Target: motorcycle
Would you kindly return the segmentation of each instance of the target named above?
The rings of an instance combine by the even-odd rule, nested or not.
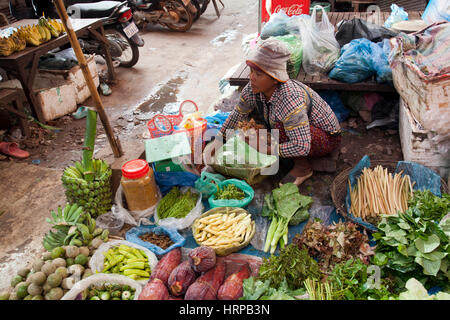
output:
[[[190,0],[128,0],[128,3],[132,10],[136,23],[139,28],[145,28],[148,23],[152,23],[154,24],[158,23],[169,28],[170,29],[176,31],[184,32],[188,31],[191,27],[198,10],[191,2]]]
[[[133,19],[133,15],[131,9],[127,5],[127,1],[122,2],[116,1],[101,1],[93,3],[76,3],[67,7],[67,13],[72,18],[79,18],[83,19],[92,18],[103,18],[105,36],[108,41],[109,51],[113,60],[119,61],[121,67],[131,67],[135,65],[139,58],[139,51],[138,47],[144,46],[144,41],[138,33],[138,29]],[[103,56],[104,54],[100,41],[96,39],[88,38],[81,38],[79,41],[83,51],[91,54],[95,53]]]

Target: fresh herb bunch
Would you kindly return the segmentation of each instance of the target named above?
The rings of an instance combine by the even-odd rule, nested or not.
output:
[[[184,218],[195,206],[197,202],[199,195],[194,193],[189,189],[186,193],[182,194],[178,187],[173,187],[170,191],[160,202],[157,207],[158,213],[158,217],[161,219],[169,218],[170,217],[179,219],[180,218]]]
[[[439,213],[435,208],[440,208],[446,200],[424,193],[416,193],[412,201],[413,205],[405,213],[384,217],[378,226],[379,232],[372,234],[377,243],[376,253],[373,259],[373,263],[386,268],[395,278],[399,288],[403,288],[408,278],[415,278],[428,288],[439,286],[445,290],[450,290],[450,258],[448,254],[450,250],[450,219],[435,220],[430,217],[440,218],[448,212]]]
[[[376,284],[376,279],[368,280],[369,276],[368,271],[368,266],[358,259],[351,259],[336,265],[327,279],[332,288],[332,296],[334,300],[366,300],[368,299],[383,300],[395,299],[395,295],[393,291],[393,284],[391,280],[387,278],[380,278],[380,283]]]
[[[282,249],[279,256],[272,256],[268,259],[264,258],[262,265],[260,267],[258,275],[258,280],[270,280],[273,287],[278,288],[284,280],[285,278],[290,289],[297,289],[303,287],[303,281],[309,278],[318,280],[321,278],[321,274],[318,264],[313,258],[309,256],[307,248],[300,250],[296,245],[290,244]]]
[[[442,197],[438,197],[433,194],[429,189],[424,191],[415,191],[413,198],[409,202],[409,207],[414,207],[419,211],[422,219],[429,220],[433,220],[438,221],[443,218],[446,214],[450,212],[450,194],[442,194]]]
[[[217,185],[218,190],[215,194],[215,200],[233,200],[231,199],[238,200],[243,200],[245,197],[245,193],[240,189],[233,184],[229,184],[220,189]]]

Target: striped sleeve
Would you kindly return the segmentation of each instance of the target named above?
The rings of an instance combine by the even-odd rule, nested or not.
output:
[[[300,95],[289,95],[291,96],[282,102],[287,105],[280,109],[285,111],[281,115],[284,128],[289,141],[284,143],[280,144],[279,151],[280,156],[286,158],[302,156],[305,156],[309,154],[311,145],[311,139],[308,115],[307,114],[307,105],[305,99]]]

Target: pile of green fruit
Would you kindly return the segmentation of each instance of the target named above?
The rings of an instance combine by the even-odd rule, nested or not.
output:
[[[75,162],[75,166],[70,166],[65,169],[62,178],[62,182],[66,192],[65,192],[68,202],[72,204],[76,203],[77,204],[84,207],[92,216],[96,217],[109,211],[112,206],[112,194],[110,182],[112,171],[106,162],[102,160],[94,159],[93,162],[93,181],[86,181],[83,168],[80,162]]]
[[[112,170],[105,161],[97,159],[93,159],[96,135],[96,130],[97,112],[88,108],[86,119],[86,125],[82,159],[81,162],[75,162],[74,166],[70,166],[65,169],[61,179],[66,192],[67,201],[71,204],[77,204],[85,209],[92,217],[96,217],[109,211],[112,206],[112,197],[111,182]]]
[[[52,219],[48,218],[45,220],[52,225],[54,231],[50,230],[43,238],[43,244],[44,248],[50,251],[57,247],[60,247],[66,245],[83,246],[89,246],[97,249],[103,242],[108,240],[109,232],[107,229],[96,228],[96,221],[91,217],[89,213],[85,213],[83,208],[77,204],[67,204],[64,208],[58,207],[57,212],[52,211],[51,213]]]
[[[45,252],[40,259],[36,259],[33,263],[31,268],[27,268],[21,269],[11,281],[11,287],[0,295],[0,300],[59,300],[72,288],[75,283],[92,275],[94,273],[88,267],[88,263],[93,252],[87,247],[66,246],[54,248],[51,252]]]
[[[111,284],[106,283],[100,286],[96,285],[92,285],[84,290],[81,294],[81,299],[84,300],[134,300],[135,294],[135,289],[127,285]]]
[[[104,262],[104,268],[101,273],[111,273],[124,275],[129,277],[134,280],[148,280],[151,274],[151,270],[147,256],[143,250],[138,249],[121,244],[119,247],[111,247],[108,251],[103,253],[105,257]]]

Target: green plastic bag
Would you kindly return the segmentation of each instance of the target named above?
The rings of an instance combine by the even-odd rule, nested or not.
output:
[[[196,180],[194,185],[196,190],[197,190],[202,194],[202,198],[204,199],[208,198],[216,192],[218,184],[226,179],[225,177],[219,174],[214,174],[206,172],[202,172],[200,178]]]
[[[291,54],[290,58],[287,62],[287,71],[290,78],[293,79],[297,78],[301,67],[303,55],[303,45],[301,40],[296,35],[290,34],[289,35],[279,36],[273,37],[283,42],[288,48]]]
[[[222,188],[228,185],[232,184],[243,191],[245,195],[245,198],[241,200],[232,199],[228,200],[223,199],[219,200],[215,200],[215,193],[210,196],[208,200],[209,204],[211,208],[222,207],[237,207],[244,208],[253,200],[254,196],[254,192],[253,188],[244,181],[236,179],[229,179],[219,183],[217,187]]]
[[[271,165],[278,160],[275,155],[269,155],[259,152],[237,136],[234,136],[228,140],[222,147],[220,147],[215,158],[215,164],[233,168],[263,168]]]

